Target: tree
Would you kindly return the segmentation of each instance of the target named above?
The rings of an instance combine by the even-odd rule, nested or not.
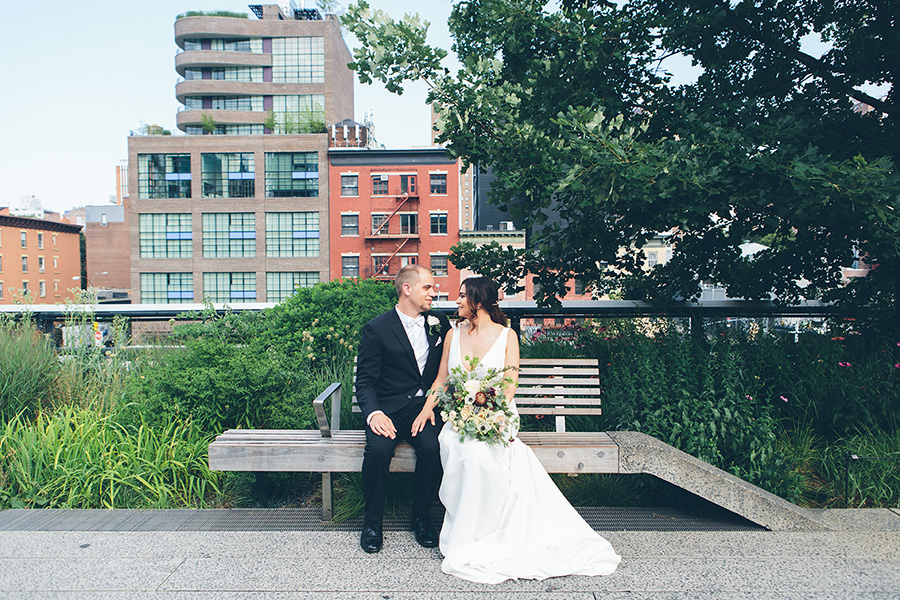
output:
[[[405,81],[425,79],[431,87],[429,100],[442,105],[441,139],[452,155],[493,168],[498,177],[491,198],[532,230],[527,251],[458,245],[453,256],[456,266],[468,266],[510,284],[526,271],[536,274],[546,303],[551,303],[574,275],[604,291],[620,289],[629,297],[663,300],[698,297],[703,280],[720,281],[731,296],[795,301],[801,297],[861,303],[894,303],[900,294],[900,180],[895,167],[899,144],[895,103],[899,67],[896,1],[782,1],[634,0],[624,4],[601,0],[563,0],[553,12],[538,0],[471,0],[455,2],[449,23],[462,69],[453,75],[440,64],[447,52],[426,45],[423,24],[411,16],[397,22],[363,2],[349,8],[343,21],[361,42],[352,64],[363,84],[377,79],[399,94]],[[645,273],[641,248],[656,232],[671,231],[677,244],[674,259]],[[687,55],[704,71],[695,83],[674,86],[660,64],[675,52]],[[839,273],[858,253],[877,266],[868,277],[843,288]],[[741,256],[739,244],[766,236],[777,243],[750,259]],[[802,39],[817,32],[831,48],[818,56],[803,51]],[[882,100],[860,90],[867,83],[891,86]],[[876,108],[866,115],[853,111],[853,100]]]

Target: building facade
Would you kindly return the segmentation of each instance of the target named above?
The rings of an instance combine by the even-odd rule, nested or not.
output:
[[[450,248],[460,240],[460,197],[458,160],[448,158],[443,148],[401,150],[332,148],[329,153],[331,269],[330,278],[355,277],[392,280],[401,266],[420,263],[433,271],[441,299],[455,298],[460,281],[459,272],[449,261]]]
[[[81,226],[47,220],[0,215],[0,304],[12,304],[18,301],[27,301],[42,304],[61,303],[73,297],[72,288],[80,288],[80,236]]]
[[[130,297],[131,274],[130,263],[130,232],[124,205],[85,206],[85,241],[87,284],[97,292],[98,298],[102,301],[116,300],[120,301]]]
[[[227,303],[279,301],[300,287],[328,279],[328,197],[327,137],[325,124],[353,116],[353,77],[346,65],[352,60],[336,17],[311,9],[285,11],[274,5],[250,6],[257,19],[211,16],[184,17],[175,22],[176,69],[182,78],[176,85],[176,97],[183,105],[177,116],[177,125],[186,135],[133,135],[129,137],[127,217],[131,247],[130,284],[134,303],[187,303],[208,300]]]

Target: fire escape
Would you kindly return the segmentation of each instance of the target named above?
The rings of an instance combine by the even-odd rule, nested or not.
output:
[[[384,279],[394,277],[389,271],[389,266],[396,255],[413,240],[418,241],[419,237],[418,230],[419,226],[417,217],[412,225],[391,225],[399,220],[394,218],[404,207],[413,208],[419,199],[415,175],[401,175],[399,193],[392,194],[390,188],[386,194],[373,194],[373,197],[386,198],[394,198],[397,204],[387,216],[366,238],[367,242],[387,242],[391,244],[388,255],[373,267],[373,278]]]

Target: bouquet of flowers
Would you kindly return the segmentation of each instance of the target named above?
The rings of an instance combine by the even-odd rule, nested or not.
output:
[[[460,365],[451,369],[444,387],[437,392],[437,399],[441,406],[441,416],[457,432],[461,434],[461,441],[468,437],[491,444],[508,445],[518,427],[518,418],[509,405],[503,391],[513,380],[504,373],[514,366],[501,369],[491,368],[482,373],[475,372],[480,360],[464,358],[470,364],[471,372]]]

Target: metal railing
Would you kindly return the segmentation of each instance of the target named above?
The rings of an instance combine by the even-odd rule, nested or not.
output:
[[[727,300],[671,303],[664,306],[636,301],[563,301],[558,309],[538,306],[536,302],[509,300],[499,302],[500,307],[512,322],[513,328],[519,331],[522,318],[609,318],[678,317],[689,318],[694,323],[707,319],[797,317],[820,318],[851,315],[847,309],[817,301],[806,301],[793,305],[779,305],[770,301]],[[68,314],[91,312],[97,321],[111,321],[116,315],[123,315],[133,321],[161,321],[171,319],[182,313],[204,311],[209,305],[193,303],[189,304],[130,304],[8,305],[0,306],[0,314],[30,314],[43,328],[49,323],[64,321]],[[213,303],[212,307],[217,313],[255,311],[274,307],[277,303]],[[437,301],[433,308],[450,316],[456,312],[456,303],[451,301]]]

